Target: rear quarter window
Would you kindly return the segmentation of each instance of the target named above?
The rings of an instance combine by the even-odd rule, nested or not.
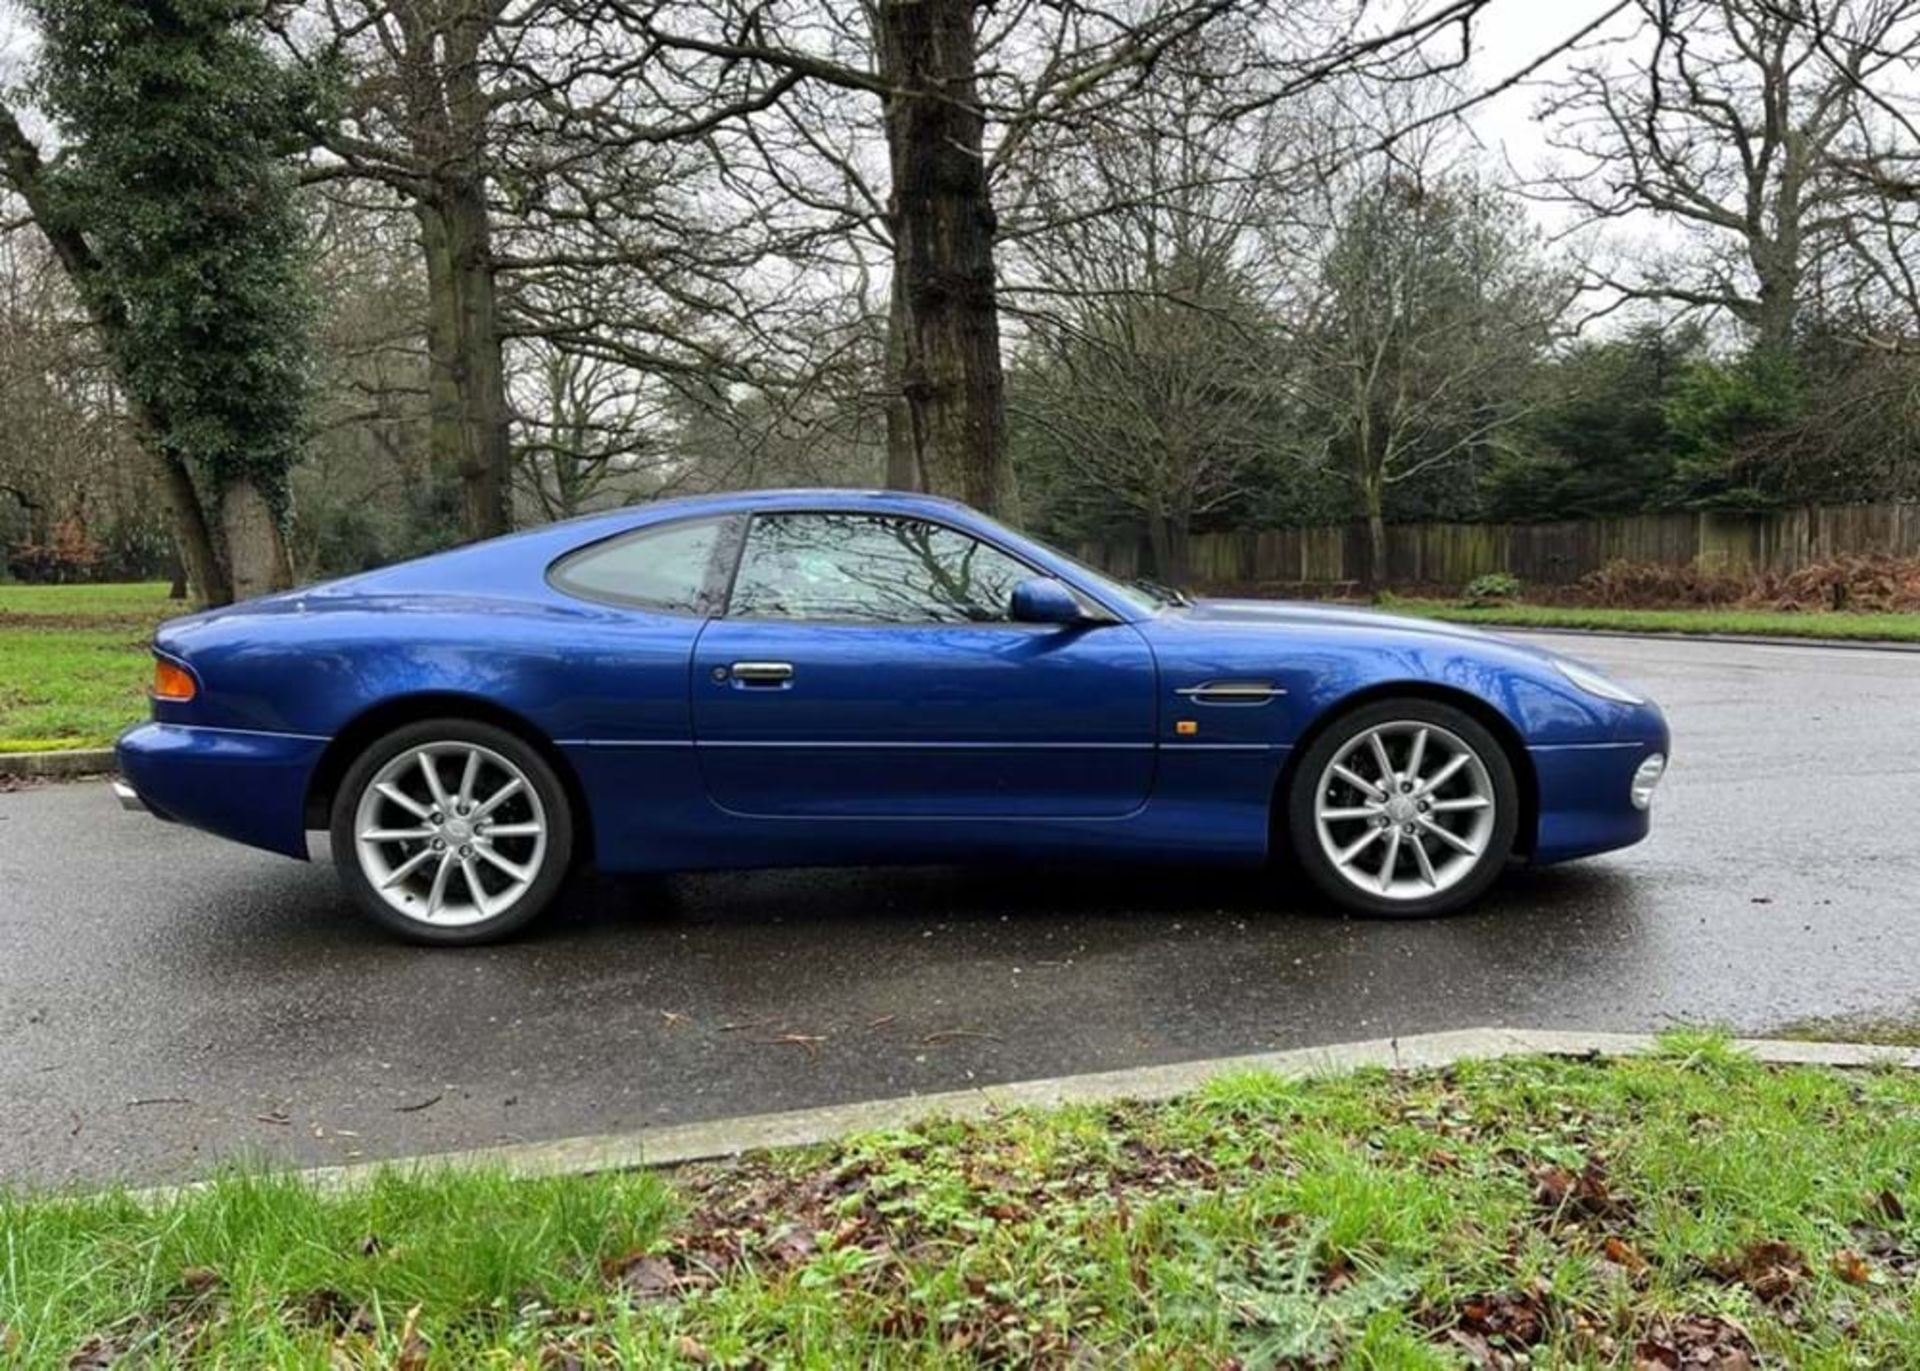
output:
[[[571,553],[553,566],[548,579],[559,590],[585,599],[629,605],[676,614],[703,615],[718,612],[726,591],[719,564],[737,521],[729,518],[709,518],[653,526]]]

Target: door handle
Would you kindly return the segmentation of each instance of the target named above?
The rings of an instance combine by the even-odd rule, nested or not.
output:
[[[795,674],[793,664],[782,662],[736,662],[730,668],[731,674],[736,682],[749,686],[774,686],[789,682]]]

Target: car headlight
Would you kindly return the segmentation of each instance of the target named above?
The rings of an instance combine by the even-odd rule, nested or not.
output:
[[[1632,779],[1630,795],[1634,808],[1643,811],[1649,809],[1656,789],[1668,764],[1664,755],[1656,753],[1646,758],[1636,770]]]
[[[1597,672],[1573,662],[1556,658],[1555,664],[1559,671],[1573,684],[1586,693],[1618,703],[1638,706],[1646,703],[1645,699]]]

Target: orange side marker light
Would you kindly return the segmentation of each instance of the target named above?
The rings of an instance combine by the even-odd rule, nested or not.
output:
[[[1176,734],[1180,736],[1193,736],[1198,734],[1198,725],[1196,721],[1186,720],[1179,720],[1175,724]]]
[[[185,669],[163,659],[156,659],[152,694],[155,699],[179,703],[191,702],[197,693],[193,678]]]

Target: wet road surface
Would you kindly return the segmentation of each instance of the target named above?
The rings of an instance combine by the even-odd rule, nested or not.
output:
[[[0,795],[0,1183],[182,1178],[237,1154],[319,1163],[580,1134],[1000,1081],[1483,1024],[1635,1030],[1710,1021],[1757,1032],[1805,1016],[1914,1013],[1920,999],[1920,655],[1735,644],[1562,637],[1552,644],[1645,687],[1668,708],[1677,748],[1647,845],[1573,866],[1510,875],[1474,913],[1434,923],[1355,922],[1258,876],[1198,872],[916,871],[781,872],[582,884],[528,939],[504,948],[437,952],[395,945],[353,913],[325,864],[300,865],[117,810],[104,785],[80,784]]]

